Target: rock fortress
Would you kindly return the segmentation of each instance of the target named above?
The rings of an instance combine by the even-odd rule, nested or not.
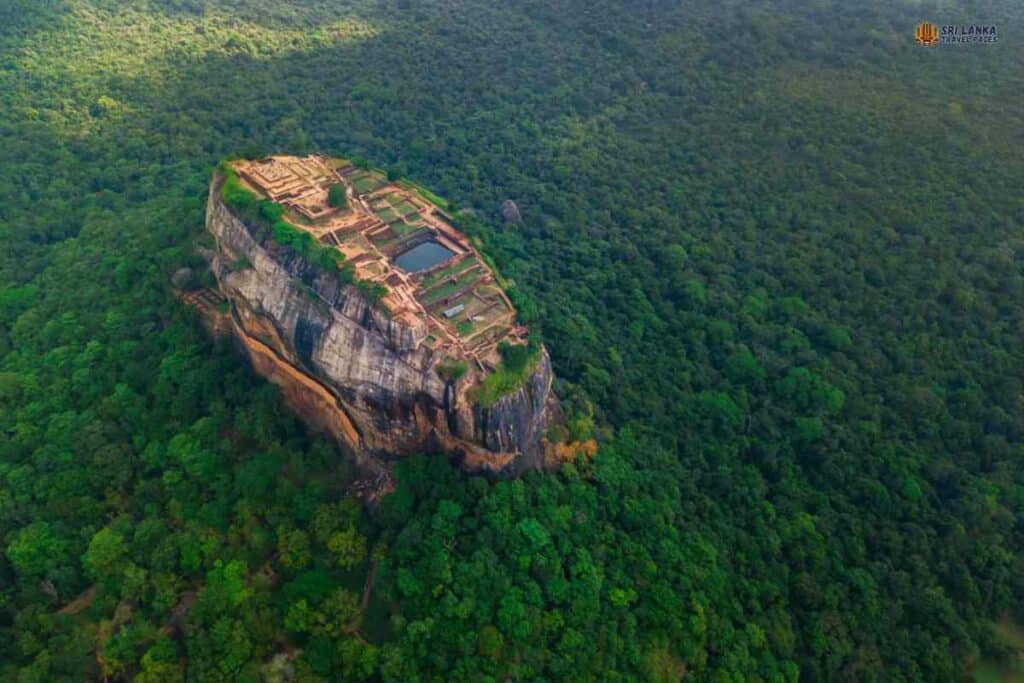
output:
[[[454,225],[443,200],[407,181],[391,181],[381,172],[324,156],[275,156],[254,160],[224,162],[211,183],[206,222],[216,246],[207,254],[223,302],[219,307],[206,296],[192,297],[205,312],[220,311],[219,329],[229,329],[258,372],[280,387],[288,405],[309,424],[332,435],[381,472],[392,459],[417,452],[445,453],[467,470],[514,475],[558,461],[567,452],[564,445],[551,444],[545,436],[559,413],[547,349],[531,340],[492,265]]]

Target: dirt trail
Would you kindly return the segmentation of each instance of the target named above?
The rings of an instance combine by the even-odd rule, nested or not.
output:
[[[96,592],[96,586],[93,585],[72,601],[60,609],[57,613],[63,615],[74,615],[91,606]]]
[[[359,621],[361,626],[362,616],[366,609],[374,586],[375,574],[377,567],[377,561],[372,559],[368,570],[360,603],[360,614]]]

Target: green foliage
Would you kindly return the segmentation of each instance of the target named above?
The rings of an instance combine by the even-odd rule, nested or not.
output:
[[[413,184],[413,187],[426,199],[443,210],[451,210],[452,208],[450,201],[442,197],[419,185]]]
[[[105,527],[96,533],[91,540],[83,557],[83,564],[88,574],[95,579],[103,579],[119,571],[127,555],[127,548],[124,538],[109,527]]]
[[[742,412],[731,396],[723,392],[710,390],[700,392],[696,397],[696,403],[699,413],[709,426],[720,433],[729,433],[740,425],[742,417]]]
[[[279,527],[277,531],[278,551],[281,564],[291,569],[301,569],[309,564],[312,559],[308,535],[304,531],[297,529],[290,529],[286,527]]]
[[[65,555],[67,543],[58,536],[47,522],[33,522],[15,533],[6,550],[6,555],[11,564],[19,574],[27,579],[37,579],[45,576],[61,565]]]
[[[764,369],[746,346],[739,346],[727,359],[724,371],[729,380],[738,384],[752,383],[764,378]]]
[[[246,586],[245,578],[247,570],[245,563],[239,560],[233,560],[227,563],[217,560],[206,576],[206,586],[200,597],[200,606],[215,613],[237,608],[252,595],[252,590]]]
[[[354,528],[350,527],[333,532],[327,540],[325,545],[332,554],[335,562],[344,569],[351,569],[362,564],[366,557],[366,540]]]
[[[486,409],[491,407],[503,397],[522,388],[526,383],[533,372],[540,357],[539,348],[529,345],[513,345],[503,342],[498,346],[503,360],[499,368],[485,377],[484,381],[470,390],[469,396],[479,406]]]
[[[387,287],[383,284],[379,282],[367,280],[360,280],[356,282],[357,289],[373,304],[377,303],[384,296],[388,293]]]
[[[992,637],[992,620],[1024,612],[1021,561],[1024,280],[1021,268],[1022,50],[922,50],[907,33],[921,18],[918,3],[873,1],[847,4],[621,3],[431,3],[309,2],[154,0],[143,2],[0,2],[0,529],[1,540],[0,679],[29,681],[308,680],[964,680],[1010,650]],[[522,319],[543,332],[570,416],[592,403],[593,417],[565,430],[602,441],[594,459],[512,482],[463,477],[442,459],[411,458],[398,465],[398,488],[372,517],[344,510],[350,461],[288,416],[274,388],[256,378],[226,344],[212,343],[168,291],[168,276],[195,261],[211,167],[235,149],[348,151],[389,169],[397,166],[468,209],[456,220],[496,264]],[[282,210],[230,190],[225,201],[267,239]],[[306,533],[309,559],[301,569],[283,563],[277,531]],[[490,219],[508,197],[532,218],[514,230]],[[352,616],[371,567],[375,567],[368,613]],[[953,3],[942,21],[976,23],[972,8]],[[1002,3],[1003,24],[1021,24],[1020,4]],[[285,242],[309,250],[309,240],[277,227]],[[826,27],[866,29],[864,40]],[[337,254],[313,251],[327,269]],[[377,561],[352,562],[374,546]]]
[[[528,345],[520,344],[514,345],[504,341],[498,344],[498,349],[502,359],[503,367],[508,371],[512,373],[522,373],[530,362],[536,355],[537,349]]]
[[[827,383],[819,376],[804,367],[791,369],[780,383],[780,394],[792,400],[799,409],[805,411],[825,411],[831,413],[836,413],[840,411],[845,403],[845,394],[839,389]]]
[[[447,360],[437,365],[436,370],[439,376],[446,380],[457,381],[466,374],[468,370],[468,366],[465,361],[453,360]]]

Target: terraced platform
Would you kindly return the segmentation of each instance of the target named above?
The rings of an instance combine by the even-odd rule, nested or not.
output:
[[[337,249],[360,279],[382,284],[387,292],[381,301],[393,317],[408,323],[423,322],[429,331],[426,345],[448,357],[471,360],[482,369],[495,368],[499,358],[496,349],[498,342],[524,343],[526,329],[515,324],[515,311],[491,270],[466,238],[452,226],[447,214],[413,186],[389,181],[383,173],[354,166],[341,158],[275,156],[257,160],[232,162],[242,182],[251,189],[286,208],[285,219],[295,226],[312,234],[320,243]],[[342,186],[347,206],[333,207],[328,199],[332,186]]]

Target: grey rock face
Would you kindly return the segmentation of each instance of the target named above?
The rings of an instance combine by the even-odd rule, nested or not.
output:
[[[539,443],[553,416],[549,413],[552,379],[550,360],[545,349],[539,361],[537,368],[523,387],[517,391],[502,397],[496,404],[487,409],[474,406],[474,418],[479,431],[476,436],[489,450],[500,451],[514,449],[521,443]],[[512,465],[515,474],[544,466],[542,449],[527,449]]]

